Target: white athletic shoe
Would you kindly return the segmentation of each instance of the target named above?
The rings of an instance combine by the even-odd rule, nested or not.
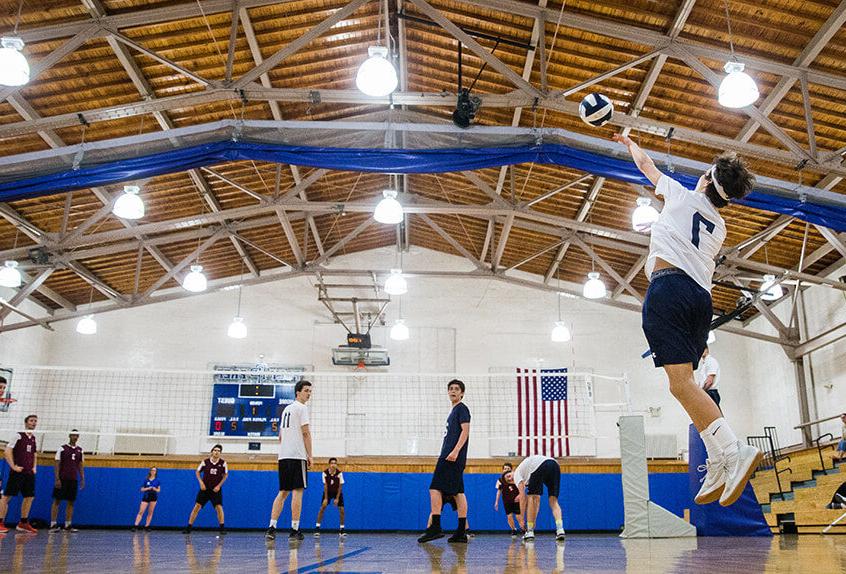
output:
[[[535,537],[534,531],[533,530],[529,530],[524,533],[522,540],[525,542],[531,541],[534,541]]]
[[[566,537],[565,530],[561,529],[556,531],[556,541],[564,541]]]
[[[756,448],[738,441],[736,449],[724,452],[725,460],[726,476],[725,487],[720,498],[720,504],[725,507],[732,504],[741,496],[748,481],[759,465],[763,457],[762,453]]]
[[[702,485],[699,491],[695,497],[695,502],[702,505],[711,503],[719,499],[723,492],[726,482],[726,471],[725,458],[721,455],[719,458],[706,460],[706,464],[698,467],[699,472],[705,471],[706,475],[701,479]]]

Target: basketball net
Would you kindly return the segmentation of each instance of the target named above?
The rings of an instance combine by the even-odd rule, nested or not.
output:
[[[367,370],[364,360],[359,360],[358,365],[353,369],[354,374],[353,377],[354,381],[358,382],[362,382],[366,381]]]

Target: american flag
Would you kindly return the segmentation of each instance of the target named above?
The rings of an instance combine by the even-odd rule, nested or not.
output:
[[[567,369],[523,369],[517,368],[518,441],[518,456],[528,456],[539,454],[554,457],[570,456],[569,431],[569,421],[567,403],[568,388]]]

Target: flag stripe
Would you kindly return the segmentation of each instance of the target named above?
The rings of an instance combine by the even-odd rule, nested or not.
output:
[[[562,407],[561,402],[558,402],[557,408],[558,412],[558,448],[560,456],[564,456],[564,452],[562,446],[562,440],[561,436],[562,432],[561,419],[561,409]],[[567,401],[563,401],[565,406],[565,411],[566,409]],[[569,455],[569,451],[567,454]]]
[[[540,453],[538,435],[538,414],[537,410],[538,406],[538,387],[537,370],[533,368],[532,384],[533,382],[533,411],[534,427],[533,425],[534,445],[535,453]]]
[[[523,426],[522,413],[523,409],[522,390],[522,379],[521,375],[522,369],[518,368],[517,371],[517,398],[518,420],[518,456],[523,457],[523,444],[522,440],[523,432]]]
[[[547,403],[550,401],[541,401],[542,427],[542,453],[545,454],[547,453],[547,429],[546,425]]]

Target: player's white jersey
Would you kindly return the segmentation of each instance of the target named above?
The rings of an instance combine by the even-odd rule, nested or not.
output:
[[[726,237],[726,225],[718,211],[705,194],[684,188],[680,183],[662,174],[656,187],[656,194],[664,197],[664,207],[657,222],[652,225],[649,256],[646,265],[646,275],[651,278],[657,257],[682,270],[706,290],[710,292],[715,265],[715,260]]]
[[[307,460],[308,456],[303,439],[302,426],[308,425],[310,421],[308,407],[304,404],[296,400],[283,410],[280,420],[280,441],[278,459],[294,459]]]

